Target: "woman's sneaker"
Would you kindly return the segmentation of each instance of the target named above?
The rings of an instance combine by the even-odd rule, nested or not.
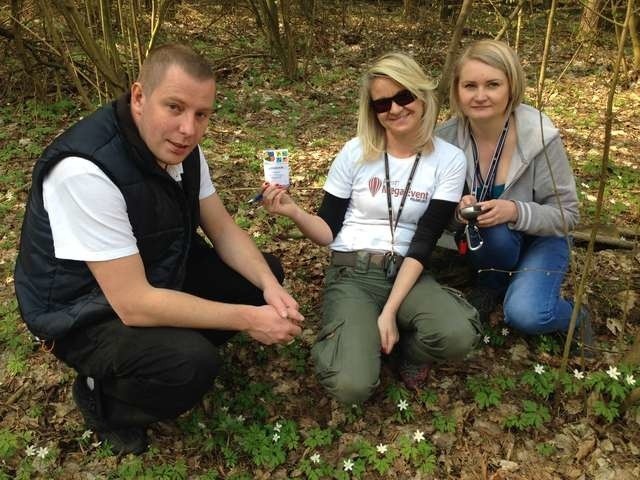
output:
[[[74,382],[72,390],[73,397],[76,404],[83,416],[87,427],[95,432],[99,440],[104,443],[108,443],[111,449],[114,454],[140,454],[146,451],[148,447],[148,438],[146,434],[146,430],[142,427],[126,427],[116,428],[109,426],[99,413],[98,404],[96,398],[96,393],[87,387],[87,377],[82,376],[78,376]]]
[[[473,288],[471,292],[466,297],[468,302],[478,311],[481,324],[488,324],[490,315],[504,299],[505,289],[500,289],[492,288],[480,285]]]

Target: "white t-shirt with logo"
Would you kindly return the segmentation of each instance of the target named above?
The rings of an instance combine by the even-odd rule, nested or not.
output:
[[[44,207],[48,214],[52,231],[55,258],[82,261],[102,261],[120,258],[138,253],[137,243],[128,217],[126,203],[121,191],[96,164],[86,159],[79,157],[67,157],[62,160],[48,173],[43,182],[43,195]],[[200,159],[200,183],[199,198],[204,199],[216,191],[211,180],[209,169],[202,150],[198,147]],[[167,171],[174,180],[180,181],[183,171],[182,164],[168,166]]]
[[[391,251],[391,232],[389,224],[385,179],[384,154],[374,161],[362,162],[362,148],[358,138],[352,138],[338,153],[329,171],[324,190],[337,197],[351,199],[340,231],[329,247],[336,251],[354,251],[358,250],[381,251]],[[438,138],[434,138],[434,149],[430,154],[422,155],[412,181],[394,236],[393,251],[401,255],[406,255],[418,223],[432,199],[456,202],[460,200],[465,180],[466,160],[462,150]],[[388,154],[393,215],[394,223],[409,176],[415,160],[415,155],[408,158],[398,158]]]

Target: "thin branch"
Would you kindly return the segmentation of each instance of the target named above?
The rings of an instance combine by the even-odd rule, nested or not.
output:
[[[560,370],[565,372],[567,365],[571,339],[573,335],[578,314],[582,301],[582,297],[586,289],[586,284],[589,278],[593,256],[594,247],[598,231],[598,226],[601,217],[605,186],[608,173],[608,164],[611,141],[611,133],[613,121],[613,105],[620,72],[620,68],[624,55],[624,46],[630,18],[633,11],[633,0],[628,0],[626,13],[617,53],[616,61],[613,70],[613,75],[610,84],[605,115],[605,132],[604,145],[599,180],[599,185],[596,206],[596,210],[594,215],[595,223],[591,233],[582,274],[575,297],[575,303],[571,318]]]
[[[464,25],[473,5],[473,0],[464,0],[453,31],[452,37],[450,41],[438,88],[438,110],[436,113],[436,119],[439,112],[440,105],[442,105],[444,101],[448,87],[449,78],[454,60],[462,35]]]
[[[520,0],[518,4],[514,9],[511,14],[507,17],[503,26],[499,33],[493,38],[496,40],[500,40],[506,32],[508,28],[516,17],[518,17],[523,7],[526,0]]]
[[[544,47],[538,80],[537,89],[537,95],[536,106],[540,111],[542,108],[542,93],[544,89],[545,76],[551,41],[551,33],[553,29],[553,22],[557,5],[557,0],[552,0],[552,4],[550,8],[547,25]]]

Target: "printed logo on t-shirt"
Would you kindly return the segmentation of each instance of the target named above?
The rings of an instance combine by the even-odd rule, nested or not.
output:
[[[377,194],[381,187],[383,183],[382,180],[377,177],[373,177],[369,180],[368,185],[372,196],[373,198]]]
[[[374,176],[368,181],[369,191],[374,198],[379,191],[386,195],[387,190],[380,178]],[[407,193],[407,199],[413,201],[423,203],[427,202],[429,197],[427,191],[411,190]],[[391,188],[391,195],[394,197],[401,197],[404,195],[405,187],[399,187],[395,186],[398,182],[393,180]]]

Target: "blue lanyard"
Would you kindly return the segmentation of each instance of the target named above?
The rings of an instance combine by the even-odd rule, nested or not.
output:
[[[497,171],[498,164],[503,151],[509,129],[509,117],[508,117],[499,138],[491,160],[486,180],[483,181],[480,170],[477,147],[476,143],[470,128],[469,127],[474,163],[474,173],[471,192],[479,203],[490,198],[490,193],[494,187]]]

